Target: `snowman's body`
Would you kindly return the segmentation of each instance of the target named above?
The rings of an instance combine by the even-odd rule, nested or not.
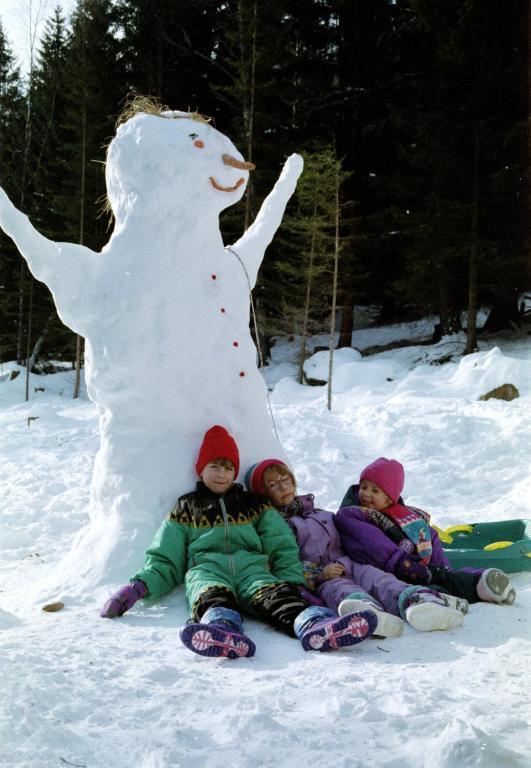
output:
[[[122,125],[109,147],[106,172],[108,192],[117,223],[110,241],[98,255],[81,246],[52,243],[38,234],[2,193],[0,200],[0,220],[5,231],[13,237],[36,277],[50,286],[62,321],[86,338],[85,374],[88,392],[100,412],[100,448],[96,457],[91,490],[90,523],[63,564],[63,583],[71,585],[73,571],[78,584],[124,577],[136,566],[158,523],[177,496],[193,488],[195,459],[203,433],[214,424],[222,424],[233,434],[239,446],[242,470],[264,457],[282,455],[268,408],[266,387],[256,365],[256,349],[249,333],[249,295],[265,250],[279,224],[303,164],[298,156],[292,157],[253,225],[232,248],[224,248],[217,219],[221,210],[241,198],[247,178],[246,164],[230,141],[210,126],[191,119],[184,113],[166,113],[162,116],[140,114]]]

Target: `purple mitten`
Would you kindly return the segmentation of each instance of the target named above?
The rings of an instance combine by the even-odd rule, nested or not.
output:
[[[419,558],[414,555],[405,553],[397,560],[395,567],[395,573],[396,577],[409,583],[418,584],[430,584],[431,576],[429,569],[421,563]]]
[[[103,607],[100,612],[100,616],[104,618],[113,618],[121,616],[135,604],[138,600],[143,598],[147,591],[146,585],[140,580],[136,580],[122,587],[110,597]]]
[[[311,605],[324,606],[323,601],[314,593],[309,590],[305,587],[299,584],[298,588],[300,595]]]

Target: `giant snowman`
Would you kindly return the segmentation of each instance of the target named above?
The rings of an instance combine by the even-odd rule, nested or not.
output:
[[[100,444],[92,476],[89,522],[53,576],[54,595],[86,594],[90,585],[120,582],[140,566],[144,552],[160,522],[178,496],[195,485],[194,463],[204,431],[215,423],[226,426],[240,447],[242,472],[253,462],[283,452],[273,432],[266,388],[256,364],[256,349],[249,332],[249,298],[264,252],[276,232],[303,166],[301,157],[292,154],[253,224],[233,246],[224,247],[218,223],[219,212],[242,198],[251,168],[228,138],[189,112],[168,111],[157,114],[138,113],[119,126],[108,148],[106,167],[107,193],[116,220],[112,236],[100,253],[72,243],[55,243],[40,235],[0,189],[0,226],[12,237],[36,278],[50,287],[62,322],[86,339],[85,374],[88,394],[99,411]]]

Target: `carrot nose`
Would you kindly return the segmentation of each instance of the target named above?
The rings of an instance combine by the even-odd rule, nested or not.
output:
[[[256,165],[250,162],[240,161],[230,155],[224,154],[222,157],[223,163],[231,167],[244,170],[251,170],[255,169]]]

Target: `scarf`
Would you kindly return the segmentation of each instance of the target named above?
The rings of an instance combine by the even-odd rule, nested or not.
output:
[[[428,521],[415,509],[396,503],[382,511],[393,522],[414,545],[421,562],[425,565],[429,563],[432,553],[431,534]]]

